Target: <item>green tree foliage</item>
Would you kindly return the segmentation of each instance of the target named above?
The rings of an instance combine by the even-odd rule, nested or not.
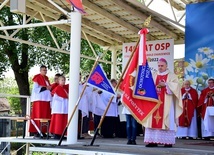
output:
[[[16,95],[20,92],[18,92],[18,87],[14,79],[12,78],[5,78],[1,80],[0,81],[0,93],[9,94]],[[13,114],[15,114],[20,115],[21,113],[21,107],[19,98],[15,97],[7,97],[10,104],[11,112]]]
[[[65,54],[41,48],[6,40],[7,39],[0,39],[0,74],[0,78],[4,78],[2,76],[4,72],[11,68],[14,72],[16,83],[17,81],[18,91],[20,95],[30,95],[30,90],[29,77],[28,73],[30,68],[34,66],[43,64],[47,66],[49,70],[63,71],[66,75],[69,71],[69,58],[68,54]],[[46,27],[37,27],[35,28],[22,29],[13,37],[15,38],[38,43],[47,46],[56,47],[54,42]],[[23,17],[20,15],[11,13],[9,8],[5,7],[0,10],[0,19],[5,26],[22,24]],[[55,27],[50,26],[50,30],[51,29],[60,47],[62,47],[62,45],[66,45],[68,50],[69,48],[68,43],[70,39],[70,34],[66,32],[60,30]],[[81,58],[81,70],[85,75],[89,73],[93,65],[94,61],[83,58]],[[81,40],[81,54],[89,56],[93,56],[93,53],[88,44],[85,40]],[[22,115],[25,115],[26,107],[26,100],[21,98],[20,103],[21,103]],[[110,78],[110,64],[101,63],[108,76]],[[98,45],[92,44],[92,45],[97,53],[102,53],[103,51]],[[111,60],[111,55],[109,50],[104,57],[105,60]],[[35,19],[31,19],[30,23],[37,23],[41,21]],[[9,35],[13,34],[15,30],[8,30]],[[0,35],[5,35],[3,31],[0,31]],[[39,73],[36,70],[35,74]]]
[[[21,111],[21,107],[19,98],[15,97],[8,97],[9,102],[11,107],[11,113],[18,114],[16,115],[21,115],[22,114]],[[18,88],[16,87],[12,87],[10,90],[9,92],[8,90],[8,94],[14,94],[15,95],[19,93],[18,90]]]
[[[85,75],[89,74],[91,69],[92,69],[94,62],[94,60],[90,60],[85,58],[81,58],[81,60],[80,65],[82,74]],[[91,57],[95,57],[92,50],[89,45],[87,41],[86,40],[82,40],[81,43],[81,54],[86,55]],[[107,75],[108,78],[110,78],[111,70],[111,65],[106,63],[100,63],[105,71]],[[104,52],[104,50],[98,45],[92,43],[92,45],[96,53],[99,54],[101,53],[101,56]],[[104,60],[111,61],[111,52],[109,51],[108,50],[106,54],[105,54],[103,58]]]
[[[67,55],[44,49],[38,48],[17,42],[9,41],[4,39],[0,39],[0,51],[1,49],[0,56],[1,56],[0,63],[0,75],[11,67],[14,72],[15,77],[18,87],[19,93],[22,95],[30,95],[28,76],[29,69],[33,66],[42,64],[47,65],[49,69],[62,70],[68,70],[68,66],[69,58]],[[39,28],[21,29],[14,37],[19,39],[32,41],[33,42],[37,42],[44,45],[49,46],[55,46],[54,42],[53,42],[49,33],[46,27],[37,27]],[[13,25],[22,24],[22,15],[14,14],[10,12],[9,8],[5,7],[0,12],[0,19],[4,25]],[[57,39],[60,46],[64,43],[64,40],[69,39],[69,34],[68,34],[53,27],[51,27]],[[24,116],[26,109],[25,99],[21,99],[22,112]],[[8,30],[8,34],[11,35],[16,30]],[[37,22],[34,18],[31,22],[32,24]],[[2,35],[4,35],[2,30],[0,33]]]

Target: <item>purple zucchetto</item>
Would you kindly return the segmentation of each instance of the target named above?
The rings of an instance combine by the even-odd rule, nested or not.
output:
[[[161,58],[157,61],[160,62],[165,62],[167,65],[167,60],[163,58]]]

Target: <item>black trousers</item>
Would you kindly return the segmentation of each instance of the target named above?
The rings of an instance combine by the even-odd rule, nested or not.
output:
[[[101,116],[94,114],[94,130],[95,132],[97,127],[98,127],[101,117]]]
[[[104,119],[104,120],[101,127],[101,135],[105,138],[112,138],[114,137],[115,129],[115,125],[117,118],[117,117],[106,116]]]
[[[82,119],[83,122],[82,127],[82,133],[85,134],[83,133],[88,133],[89,127],[89,117],[88,116],[84,116]]]

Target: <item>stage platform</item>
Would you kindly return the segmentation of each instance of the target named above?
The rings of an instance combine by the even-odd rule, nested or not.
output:
[[[0,143],[3,142],[19,143],[23,143],[38,144],[44,144],[53,145],[57,145],[59,141],[58,140],[50,139],[42,139],[30,137],[25,137],[24,139],[21,137],[0,137]],[[62,145],[66,145],[67,143],[64,139],[62,142]]]
[[[137,145],[126,145],[127,140],[124,138],[110,138],[112,139],[97,138],[93,146],[88,146],[92,139],[84,139],[78,140],[78,144],[66,145],[66,141],[63,141],[63,146],[57,146],[58,141],[51,139],[48,140],[44,139],[38,139],[28,138],[24,139],[20,138],[0,138],[0,141],[9,142],[29,143],[36,144],[41,144],[41,146],[33,147],[28,148],[31,155],[34,152],[45,152],[45,153],[49,152],[63,154],[67,154],[90,155],[214,155],[214,140],[205,141],[207,140],[191,140],[177,139],[176,144],[171,148],[166,148],[161,145],[157,147],[153,148],[149,148],[145,147],[145,143],[143,141],[143,137],[137,137]]]
[[[39,151],[59,153],[77,154],[80,155],[206,155],[214,155],[214,141],[196,140],[189,140],[177,139],[176,145],[175,145],[171,148],[166,148],[162,146],[164,145],[160,145],[157,147],[153,148],[149,148],[145,147],[145,144],[142,137],[138,137],[137,140],[137,144],[139,145],[128,145],[126,144],[127,140],[125,139],[118,138],[108,139],[104,139],[102,138],[96,139],[94,146],[87,146],[91,143],[89,139],[79,140],[80,144],[58,146],[54,146],[48,147],[50,146],[38,147],[32,147],[31,146],[30,151]]]

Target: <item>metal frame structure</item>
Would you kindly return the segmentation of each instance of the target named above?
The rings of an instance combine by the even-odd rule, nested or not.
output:
[[[152,14],[152,18],[149,35],[147,36],[147,40],[169,39],[172,38],[175,40],[175,44],[179,44],[184,42],[184,29],[185,25],[180,22],[185,16],[185,8],[186,4],[205,1],[206,0],[133,0],[111,0],[107,1],[103,0],[83,0],[84,7],[87,14],[82,16],[82,38],[86,39],[91,47],[90,42],[96,43],[107,49],[119,49],[111,53],[114,54],[120,51],[123,42],[132,42],[136,41],[138,37],[137,33],[145,19]],[[70,8],[69,4],[62,0],[26,0],[26,14],[23,14],[23,25],[11,26],[5,26],[0,20],[0,30],[4,31],[5,35],[0,35],[0,38],[23,43],[63,53],[70,54],[69,50],[65,48],[65,44],[60,48],[54,35],[49,26],[52,25],[70,33],[70,24],[71,20],[69,14]],[[15,37],[20,28],[35,27],[37,26],[46,26],[55,44],[55,47],[51,47],[32,42],[19,39]],[[151,5],[159,1],[163,1],[170,8],[169,14],[172,14],[174,18],[170,18],[163,15],[152,8]],[[0,10],[5,6],[9,6],[9,0],[0,0]],[[96,57],[96,52],[92,49],[94,56],[90,57],[86,55],[82,55],[80,56],[94,61]],[[35,18],[42,21],[42,23],[32,24],[27,23],[33,18]],[[64,14],[69,20],[58,20],[61,14]],[[17,29],[12,35],[9,35],[7,31],[9,29]],[[102,59],[99,61],[113,65],[113,61],[106,61]],[[26,15],[31,17],[26,21]],[[178,19],[178,15],[182,12],[182,14]],[[116,76],[112,76],[114,79]]]
[[[184,26],[180,22],[186,14],[184,13],[178,20],[175,10],[184,10],[186,4],[194,2],[191,0],[162,0],[171,7],[171,11],[174,16],[174,20],[166,17],[155,11],[150,8],[152,4],[157,2],[157,0],[143,0],[139,1],[127,0],[111,0],[107,1],[101,0],[83,0],[83,4],[87,14],[82,16],[82,38],[86,39],[92,49],[94,56],[90,57],[86,55],[82,55],[80,56],[91,60],[95,60],[97,54],[92,47],[90,42],[98,44],[107,49],[118,49],[117,51],[112,52],[112,57],[116,57],[117,53],[121,50],[121,46],[123,42],[132,42],[136,41],[138,37],[137,33],[144,20],[150,15],[152,15],[151,27],[150,28],[150,33],[146,39],[151,40],[166,39],[173,38],[176,44],[183,43],[184,37]],[[69,54],[69,51],[65,49],[65,45],[60,48],[54,35],[49,26],[52,25],[70,33],[69,24],[71,21],[69,14],[69,4],[66,3],[59,0],[26,0],[26,14],[23,14],[23,25],[9,26],[5,26],[0,20],[0,30],[4,31],[5,35],[0,35],[0,38],[23,43],[63,53]],[[46,26],[55,44],[55,47],[51,47],[28,41],[17,39],[15,36],[20,29],[23,28],[37,27],[38,26]],[[9,6],[9,0],[0,0],[1,4],[0,9],[5,6]],[[32,17],[42,21],[42,23],[28,24]],[[117,64],[114,59],[110,61],[101,60],[99,61],[113,65]],[[58,20],[61,14],[64,14],[69,20]],[[13,34],[9,35],[7,31],[10,29],[17,29]],[[31,17],[26,21],[26,15]],[[116,66],[111,68],[115,70],[118,70]],[[116,78],[116,74],[113,74],[112,78]]]
[[[151,9],[150,6],[154,3],[161,0],[143,0],[139,1],[131,0],[83,0],[83,5],[88,15],[82,16],[78,11],[70,12],[70,4],[64,3],[60,0],[26,0],[26,12],[23,16],[23,24],[14,26],[5,26],[0,20],[0,30],[4,31],[5,35],[0,35],[0,38],[35,46],[63,53],[70,54],[70,63],[79,64],[81,57],[95,60],[96,55],[97,55],[91,44],[91,42],[98,44],[104,48],[112,51],[112,58],[111,62],[103,60],[99,60],[102,62],[111,64],[111,70],[112,78],[115,78],[118,70],[117,65],[121,63],[117,61],[117,57],[120,53],[122,43],[127,42],[132,42],[136,41],[138,37],[137,33],[145,19],[150,15],[152,15],[152,19],[150,29],[150,33],[147,37],[147,40],[174,39],[176,44],[180,44],[184,42],[184,26],[180,22],[186,14],[183,14],[178,20],[175,10],[184,10],[187,3],[197,2],[192,0],[165,0],[171,8],[174,19],[169,18]],[[38,27],[39,26],[46,26],[55,44],[55,47],[51,47],[29,41],[20,40],[15,37],[18,31],[22,28]],[[74,66],[70,64],[70,87],[69,102],[71,106],[69,106],[69,112],[73,109],[78,96],[77,89],[78,91],[79,71],[79,66]],[[61,48],[49,26],[52,25],[71,34],[70,43],[70,51],[66,50],[64,44]],[[77,142],[77,115],[76,113],[71,123],[72,128],[68,128],[68,143],[72,144]],[[87,40],[93,52],[94,56],[92,57],[80,54],[80,41],[81,37]],[[0,10],[5,6],[9,6],[9,0],[0,0]],[[33,17],[43,22],[34,24],[27,24]],[[62,13],[68,18],[64,20],[58,20]],[[15,29],[14,33],[10,35],[6,30]],[[26,15],[31,17],[26,21]]]
[[[26,115],[30,116],[31,103],[30,102],[30,96],[22,95],[16,95],[6,94],[0,93],[0,97],[11,97],[22,98],[26,98]],[[20,150],[21,149],[26,146],[26,154],[29,154],[29,151],[30,143],[26,143],[26,144],[21,146],[17,151],[16,149],[16,152]],[[6,142],[8,142],[8,143],[2,151],[1,153],[0,151],[0,154],[4,152],[4,151],[10,144],[7,140]],[[27,129],[25,132],[26,137],[29,137],[30,135],[30,134]],[[26,129],[30,128],[29,127],[29,123],[26,123]]]

